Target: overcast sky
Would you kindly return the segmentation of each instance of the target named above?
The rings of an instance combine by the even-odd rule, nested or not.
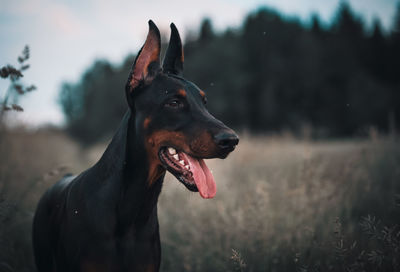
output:
[[[26,112],[17,114],[19,121],[32,126],[50,123],[55,124],[62,124],[64,119],[57,100],[61,83],[66,80],[76,82],[84,70],[89,67],[96,58],[105,58],[117,64],[121,62],[128,53],[136,53],[144,41],[148,29],[147,20],[152,19],[165,34],[169,36],[169,24],[174,21],[183,36],[190,30],[197,30],[202,19],[207,16],[211,19],[216,30],[223,30],[228,26],[238,27],[247,13],[263,5],[274,8],[288,16],[296,16],[306,23],[312,13],[317,13],[326,24],[330,22],[341,0],[203,0],[199,1],[177,0],[148,0],[144,1],[122,0],[67,0],[0,0],[0,65],[9,64],[17,64],[16,59],[26,43],[30,45],[31,51],[30,68],[23,79],[27,83],[33,83],[38,87],[37,91],[27,95],[20,103]],[[379,18],[385,28],[390,28],[398,0],[348,0],[355,11],[369,24],[375,18]],[[8,85],[5,80],[0,80],[0,95],[3,95]],[[123,90],[111,90],[119,92],[115,95],[123,95]]]

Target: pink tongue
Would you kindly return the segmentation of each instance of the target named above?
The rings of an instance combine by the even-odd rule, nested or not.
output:
[[[207,166],[202,159],[197,159],[190,156],[184,153],[182,154],[188,162],[190,167],[191,172],[193,173],[193,177],[200,194],[204,198],[213,198],[216,193],[216,186],[213,175]]]

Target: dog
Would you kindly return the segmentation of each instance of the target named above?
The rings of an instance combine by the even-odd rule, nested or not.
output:
[[[216,186],[212,174],[203,159],[212,158],[226,158],[228,154],[234,150],[239,140],[234,131],[212,116],[206,108],[206,94],[194,84],[183,77],[184,54],[180,37],[175,25],[171,23],[171,36],[162,67],[160,59],[161,44],[159,30],[150,19],[147,38],[136,58],[126,83],[125,92],[129,108],[111,142],[98,162],[92,167],[77,176],[67,175],[46,191],[40,200],[33,221],[33,245],[36,265],[39,272],[90,271],[159,271],[161,259],[160,239],[157,212],[157,203],[166,171],[170,172],[191,191],[199,192],[202,198],[213,198],[216,193]]]

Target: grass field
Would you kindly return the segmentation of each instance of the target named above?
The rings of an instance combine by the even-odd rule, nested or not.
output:
[[[281,137],[258,137],[243,135],[238,149],[225,160],[209,160],[208,165],[213,171],[217,185],[217,196],[211,200],[204,200],[197,194],[188,191],[171,176],[167,175],[159,202],[159,215],[162,245],[162,271],[399,271],[400,242],[400,146],[398,142],[386,139],[310,142]],[[2,135],[0,141],[0,260],[0,271],[34,271],[30,241],[31,222],[36,203],[43,191],[65,173],[82,171],[94,163],[105,148],[105,144],[84,150],[62,133],[57,131],[26,132],[21,130]]]

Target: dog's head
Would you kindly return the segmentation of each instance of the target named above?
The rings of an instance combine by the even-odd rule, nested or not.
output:
[[[160,59],[160,34],[155,24],[149,20],[149,30],[146,41],[136,58],[126,85],[126,94],[128,103],[135,116],[135,128],[137,134],[143,135],[144,143],[148,156],[149,168],[149,176],[148,181],[150,185],[166,170],[170,172],[191,191],[199,191],[203,198],[213,198],[216,192],[216,187],[214,179],[203,159],[208,158],[225,158],[230,152],[234,150],[239,140],[234,131],[212,116],[208,111],[206,107],[207,98],[205,92],[194,84],[183,77],[184,54],[180,37],[175,25],[171,23],[171,37],[165,58],[162,67]]]

